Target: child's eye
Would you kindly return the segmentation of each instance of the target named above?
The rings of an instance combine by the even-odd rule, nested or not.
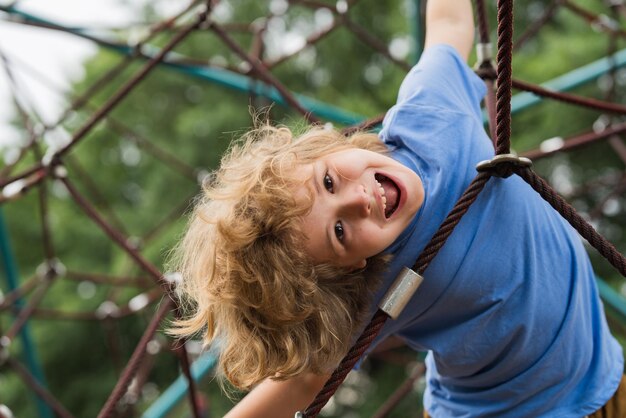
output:
[[[323,184],[326,190],[327,190],[331,193],[333,193],[333,187],[334,187],[332,178],[330,176],[327,172],[324,176],[323,180]]]
[[[339,220],[335,225],[334,229],[335,233],[336,236],[339,241],[342,242],[344,237],[344,231],[342,223]]]

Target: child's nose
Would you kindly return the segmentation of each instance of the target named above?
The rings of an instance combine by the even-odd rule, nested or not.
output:
[[[346,197],[345,206],[346,211],[350,214],[356,216],[361,217],[365,217],[369,215],[371,208],[371,201],[370,197],[364,187],[359,185],[350,190]]]

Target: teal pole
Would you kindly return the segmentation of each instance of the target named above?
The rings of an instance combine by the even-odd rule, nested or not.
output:
[[[8,231],[5,222],[2,208],[0,208],[0,251],[9,290],[12,291],[18,288],[18,272],[13,253],[10,244]],[[43,372],[37,357],[35,348],[32,342],[28,326],[26,323],[20,332],[20,337],[22,341],[23,351],[28,369],[33,376],[41,385],[45,387],[45,380]],[[53,418],[53,414],[51,409],[44,401],[37,397],[37,409],[41,418]],[[15,305],[19,307],[23,306],[22,300],[18,299]]]
[[[620,68],[626,65],[626,49],[622,49],[614,54],[612,57],[605,57],[577,69],[571,71],[561,76],[552,79],[540,85],[552,91],[565,92],[585,84],[596,79],[610,71],[614,68]],[[543,98],[532,93],[524,92],[513,96],[511,100],[511,113],[512,115],[531,107],[541,102]],[[483,111],[483,119],[486,124],[488,120],[485,111]]]
[[[608,284],[604,280],[599,277],[596,277],[596,280],[601,298],[602,298],[606,305],[607,305],[611,308],[621,317],[622,321],[626,321],[626,299],[621,294],[617,292]]]
[[[141,418],[163,418],[187,395],[188,387],[188,382],[185,376],[181,374],[143,414]],[[199,381],[216,365],[216,358],[208,352],[204,352],[191,366],[191,374],[194,381]]]
[[[286,104],[279,93],[272,87],[243,75],[226,70],[164,62],[167,66],[190,75],[237,90],[254,93],[267,98],[281,104]],[[586,83],[596,79],[614,68],[620,68],[626,65],[626,48],[615,53],[612,58],[605,57],[544,83],[542,87],[555,91],[568,91]],[[294,94],[305,109],[320,117],[333,122],[344,124],[356,124],[366,119],[362,116],[305,96]],[[21,11],[14,7],[0,7],[2,11],[18,16],[23,19],[52,26],[86,38],[124,55],[131,55],[133,51],[131,47],[115,44],[90,35],[86,30],[79,28],[69,28]],[[525,92],[514,95],[511,102],[511,110],[512,114],[519,112],[540,102],[542,98],[531,93]],[[423,27],[416,26],[419,20],[416,15],[413,19],[416,43],[424,43],[416,33],[423,33]],[[422,4],[422,0],[414,0],[414,14],[418,15]],[[145,45],[143,49],[149,58],[155,54],[149,52],[149,47]],[[167,57],[172,58],[181,56],[171,52]],[[420,51],[416,48],[416,55]]]
[[[253,93],[259,96],[265,97],[281,105],[288,105],[283,97],[274,87],[240,74],[228,70],[182,64],[166,61],[162,63],[168,67],[198,78],[239,91]],[[353,125],[365,120],[364,116],[356,114],[300,94],[294,94],[295,98],[304,108],[320,118],[336,123],[348,125]],[[24,20],[53,27],[92,40],[100,45],[123,55],[133,55],[133,48],[106,41],[90,34],[87,30],[80,28],[70,28],[19,10],[12,7],[0,7],[0,10],[18,16]],[[144,45],[142,51],[148,59],[158,54],[158,49]],[[168,54],[167,58],[173,60],[185,58],[173,52]]]
[[[600,59],[551,80],[541,86],[552,91],[563,92],[568,91],[594,80],[605,74],[615,68],[620,68],[626,65],[626,49],[622,49],[614,54],[612,58],[606,57]],[[542,98],[526,91],[513,96],[511,103],[511,109],[512,113],[518,112],[534,105],[540,102]]]
[[[286,102],[278,91],[273,87],[240,74],[226,70],[171,63],[164,63],[167,67],[171,67],[183,73],[233,89],[244,92],[249,92],[269,99],[281,105],[286,105]],[[356,124],[366,119],[364,116],[356,114],[303,95],[295,93],[293,95],[296,99],[304,108],[320,118],[341,124],[349,125]]]
[[[143,414],[141,418],[165,418],[178,403],[186,396],[188,388],[187,379],[181,374],[176,380]],[[599,289],[600,295],[604,302],[618,313],[626,320],[626,299],[613,289],[603,280],[599,277],[595,277]],[[216,360],[214,356],[208,353],[204,353],[191,365],[191,373],[194,381],[198,381],[204,377],[216,364]]]

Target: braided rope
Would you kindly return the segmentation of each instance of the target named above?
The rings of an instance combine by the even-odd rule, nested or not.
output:
[[[550,4],[545,10],[542,16],[531,24],[517,39],[513,46],[513,50],[519,49],[523,45],[534,36],[538,33],[538,31],[548,23],[554,16],[560,7],[563,0],[553,0]]]
[[[197,400],[198,392],[196,388],[196,384],[191,373],[189,359],[187,349],[182,341],[180,345],[176,350],[177,354],[179,357],[180,362],[183,373],[187,381],[188,387],[189,404],[193,414],[193,418],[201,418],[202,415],[199,408],[199,403]]]
[[[195,21],[184,28],[171,39],[159,52],[154,58],[149,61],[97,111],[94,114],[82,127],[77,130],[69,144],[59,150],[56,155],[60,157],[67,153],[73,147],[105,117],[114,108],[158,65],[171,50],[205,22],[208,17],[208,13],[206,10],[198,14]]]
[[[504,154],[509,153],[510,149],[511,121],[511,105],[512,67],[512,59],[513,13],[513,4],[512,0],[498,0],[497,5],[498,12],[497,43],[498,48],[497,57],[497,68],[498,72],[497,79],[496,104],[496,154]]]
[[[303,413],[303,417],[309,418],[316,417],[323,407],[345,379],[347,375],[352,369],[362,355],[371,344],[382,328],[388,317],[383,311],[378,310],[373,317],[371,321],[353,346],[312,402]]]
[[[558,212],[610,263],[622,276],[626,277],[626,258],[607,240],[602,236],[587,222],[560,196],[539,176],[530,169],[518,171],[518,175],[522,178],[554,208]]]
[[[153,58],[148,62],[126,83],[99,109],[93,114],[89,120],[74,133],[70,142],[62,148],[57,151],[53,157],[52,164],[80,142],[87,134],[131,92],[164,58],[171,50],[206,21],[208,15],[208,11],[203,11],[198,16],[195,22],[186,26],[170,40],[166,46]],[[0,188],[12,182],[28,176],[42,169],[47,173],[49,172],[43,163],[39,163],[21,173],[11,178],[0,183]]]
[[[427,246],[418,258],[414,268],[419,274],[423,274],[426,268],[436,255],[452,232],[454,228],[458,223],[482,190],[490,177],[490,174],[485,172],[477,175],[440,227]]]
[[[287,88],[270,73],[259,60],[248,55],[219,25],[214,22],[210,22],[209,28],[230,48],[234,51],[246,62],[250,64],[256,74],[265,81],[277,89],[288,104],[302,114],[309,123],[319,122],[319,120],[314,116],[299,103]]]
[[[424,373],[425,367],[423,363],[419,363],[407,378],[394,392],[372,417],[373,418],[386,418],[390,413],[402,399],[412,391],[415,383]]]
[[[174,303],[170,298],[166,297],[157,311],[151,320],[135,349],[121,376],[109,397],[98,415],[98,418],[107,418],[113,416],[115,407],[126,391],[130,383],[142,361],[146,353],[146,347],[156,332],[163,319],[170,311]]]
[[[475,10],[475,14],[477,23],[478,33],[478,38],[480,43],[490,43],[489,28],[487,14],[484,0],[474,0]]]
[[[560,152],[574,149],[594,143],[600,140],[613,137],[615,135],[626,132],[626,123],[622,123],[613,125],[600,132],[590,132],[565,139],[563,145],[556,150],[550,151],[542,151],[541,149],[528,151],[522,154],[523,156],[534,160],[548,156]]]
[[[485,83],[487,88],[487,93],[485,97],[485,107],[487,111],[490,137],[495,146],[497,136],[495,115],[496,113],[496,94],[493,81],[488,79]],[[478,24],[479,41],[483,48],[490,49],[491,45],[486,9],[484,0],[474,0],[475,7]],[[489,57],[479,57],[484,62],[477,62],[478,70],[493,71],[495,73],[491,56],[491,51],[489,50]]]
[[[42,300],[52,283],[52,278],[50,278],[41,283],[29,300],[27,306],[19,312],[18,316],[9,329],[5,332],[4,336],[10,340],[14,339],[16,335],[20,332],[22,328],[26,323],[32,313]]]
[[[323,407],[335,392],[351,370],[376,337],[389,317],[384,311],[378,310],[361,335],[321,390],[305,411],[302,416],[306,418],[316,417]],[[419,274],[423,274],[432,260],[451,234],[456,226],[478,196],[490,177],[489,173],[479,173],[443,222],[438,231],[431,239],[413,267]]]
[[[626,115],[626,106],[620,104],[592,98],[584,97],[569,93],[553,91],[538,85],[521,80],[516,79],[512,79],[511,86],[516,89],[529,92],[541,97],[549,98],[566,103],[611,113]],[[476,73],[484,79],[488,80],[495,79],[498,73],[492,68],[479,68]]]
[[[23,367],[20,363],[13,359],[7,359],[7,363],[35,393],[51,407],[56,415],[61,418],[73,418],[73,416],[56,398],[39,383],[36,378],[29,373],[27,369]]]

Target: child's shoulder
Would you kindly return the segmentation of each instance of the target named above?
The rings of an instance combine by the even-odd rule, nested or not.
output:
[[[446,110],[468,113],[474,116],[480,116],[480,103],[486,92],[485,84],[474,72],[452,46],[444,44],[436,44],[425,50],[419,61],[406,76],[399,89],[397,105],[405,104],[436,107]]]

